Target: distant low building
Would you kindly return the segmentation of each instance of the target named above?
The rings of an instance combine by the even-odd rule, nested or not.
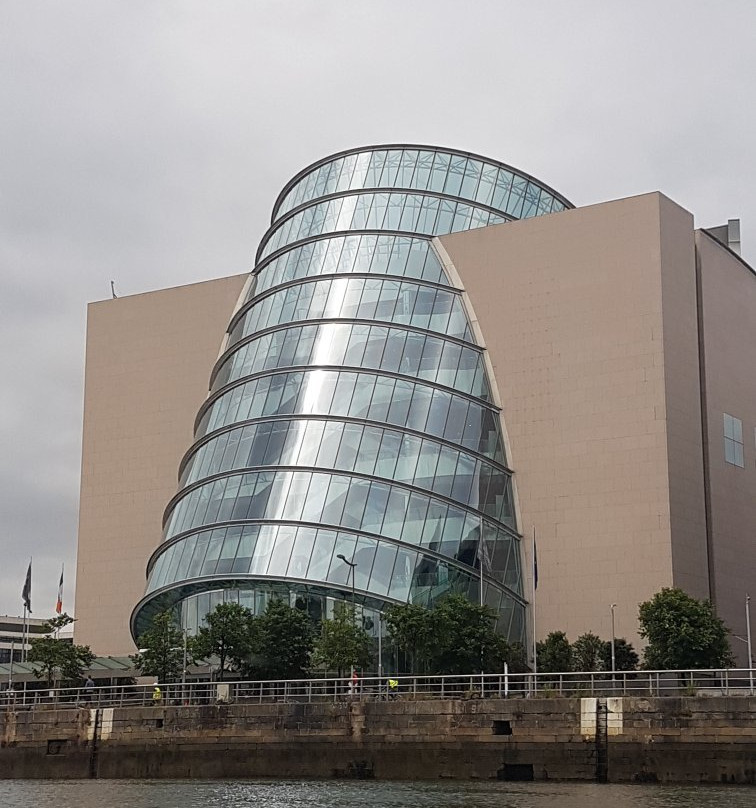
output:
[[[24,621],[23,617],[0,615],[0,664],[10,663],[12,653],[14,662],[20,662],[23,656],[24,646]],[[28,651],[29,641],[46,635],[45,626],[48,621],[38,618],[27,618],[27,641],[26,648]]]

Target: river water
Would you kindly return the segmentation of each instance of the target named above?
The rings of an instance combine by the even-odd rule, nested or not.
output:
[[[113,780],[63,781],[0,780],[0,807],[5,808],[179,808],[460,808],[633,808],[755,808],[756,787],[700,786],[606,785],[586,783],[392,782],[366,781],[117,781]]]

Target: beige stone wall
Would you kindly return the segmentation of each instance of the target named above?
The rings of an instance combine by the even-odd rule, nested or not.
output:
[[[191,444],[195,414],[207,394],[210,371],[218,355],[225,330],[247,276],[239,275],[197,284],[93,303],[88,307],[83,440],[77,567],[75,642],[89,644],[98,655],[122,655],[134,651],[127,623],[132,609],[144,592],[146,562],[161,538],[162,512],[176,490],[179,460]]]
[[[0,711],[0,778],[168,778],[339,777],[412,780],[448,778],[467,780],[523,779],[523,768],[536,780],[595,780],[599,775],[601,746],[610,782],[754,783],[756,698],[643,697],[584,698],[448,700],[432,699],[379,702],[330,702],[105,708],[100,711],[96,746],[92,744],[96,714],[92,709]],[[607,710],[608,738],[595,736],[596,709]],[[595,717],[592,731],[585,725],[588,715]]]
[[[538,536],[539,586],[537,597],[537,630],[540,637],[552,630],[566,630],[571,639],[588,630],[609,638],[611,630],[610,604],[616,603],[616,633],[636,643],[637,605],[677,577],[703,594],[706,579],[700,420],[696,426],[698,391],[692,220],[689,214],[656,193],[441,238],[442,243],[463,282],[490,356],[497,382],[519,503],[519,525],[529,553],[534,526]],[[670,478],[682,470],[682,477],[670,486]]]
[[[756,450],[754,430],[756,426],[756,374],[754,370],[754,352],[756,344],[756,277],[751,269],[716,241],[700,231],[696,236],[699,253],[705,371],[706,409],[710,490],[710,512],[714,568],[714,593],[718,611],[734,634],[744,637],[746,632],[744,600],[747,592],[756,600]],[[742,420],[745,469],[726,463],[724,453],[723,416],[725,412]],[[735,639],[732,644],[740,664],[746,665],[746,645]],[[752,610],[752,628],[756,633],[756,605]]]
[[[692,216],[664,196],[660,196],[660,227],[663,343],[671,539],[672,545],[673,583],[695,597],[703,599],[710,597],[705,508],[703,443],[699,355],[695,241]]]

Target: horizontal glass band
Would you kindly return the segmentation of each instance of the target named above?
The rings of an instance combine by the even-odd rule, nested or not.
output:
[[[337,556],[342,555],[354,562],[354,586],[361,591],[398,601],[407,601],[413,591],[415,602],[427,600],[427,591],[443,587],[456,580],[465,580],[465,595],[471,582],[475,581],[475,597],[478,598],[479,564],[484,563],[484,578],[506,586],[507,580],[516,583],[511,592],[518,593],[518,540],[503,534],[501,541],[492,541],[483,553],[472,541],[459,542],[454,560],[467,567],[469,571],[413,548],[355,533],[301,525],[256,524],[221,527],[184,537],[166,547],[156,558],[148,579],[147,594],[178,582],[215,575],[239,576],[243,575],[264,576],[312,581],[346,588],[352,584],[349,566]]]
[[[237,322],[230,333],[227,348],[253,333],[282,324],[306,320],[333,319],[359,319],[408,325],[471,342],[473,338],[459,293],[415,282],[381,278],[345,277],[307,280],[271,293],[255,302]]]
[[[442,548],[439,552],[448,555],[443,548],[457,546],[462,539],[478,541],[481,534],[496,533],[505,525],[513,529],[513,518],[506,521],[489,519],[462,507],[400,485],[343,474],[314,471],[279,470],[275,471],[258,471],[231,475],[207,482],[179,495],[168,508],[164,533],[165,540],[203,526],[232,521],[257,520],[281,520],[319,524],[374,534],[410,544],[429,547],[434,544]],[[509,497],[509,487],[505,486],[503,496]]]
[[[166,610],[172,610],[180,622],[193,634],[209,612],[220,603],[238,603],[259,614],[263,613],[269,600],[277,598],[307,612],[315,620],[333,616],[337,603],[351,602],[352,596],[342,589],[321,583],[277,580],[273,578],[263,579],[249,579],[230,577],[226,579],[211,578],[197,579],[171,586],[143,598],[133,612],[131,622],[134,637],[138,638],[150,625],[155,615]],[[485,603],[492,608],[499,602],[497,629],[509,642],[525,642],[525,605],[507,594],[501,597],[495,584],[487,584],[484,588]],[[392,602],[384,597],[373,597],[357,592],[355,598],[357,613],[364,618],[366,630],[375,633],[379,612]],[[429,589],[426,607],[432,607],[451,591],[440,587],[436,591]],[[468,588],[466,594],[460,581],[459,592],[477,603],[480,597]]]
[[[396,187],[445,193],[494,207],[522,218],[563,210],[566,205],[531,179],[519,176],[516,172],[479,159],[428,149],[377,149],[339,157],[318,166],[299,180],[288,192],[276,210],[276,220],[298,205],[319,197],[343,191],[381,187]]]
[[[439,337],[394,327],[344,323],[321,323],[286,328],[267,333],[241,345],[222,361],[212,381],[212,392],[232,381],[273,368],[319,365],[382,370],[423,379],[488,401],[489,391],[480,351]]]
[[[247,301],[271,288],[300,278],[334,274],[346,274],[355,272],[382,275],[405,276],[440,284],[448,285],[448,280],[428,238],[377,234],[356,234],[333,236],[316,239],[292,248],[257,269],[247,296]]]
[[[275,230],[269,230],[260,246],[256,261],[260,261],[282,247],[319,234],[349,230],[387,230],[435,236],[473,229],[507,221],[506,217],[471,204],[430,195],[380,192],[376,193],[356,193],[310,205],[287,218]]]
[[[295,414],[331,415],[357,418],[405,427],[426,433],[490,458],[503,466],[507,465],[500,433],[499,415],[494,409],[464,397],[426,384],[368,372],[328,370],[288,371],[254,378],[230,389],[217,398],[203,413],[196,430],[196,439],[233,423],[271,416]]]
[[[314,420],[296,419],[267,421],[244,425],[217,435],[198,448],[184,467],[180,482],[182,487],[223,472],[267,466],[292,466],[317,467],[340,472],[353,472],[411,485],[459,502],[499,521],[512,523],[509,473],[468,454],[429,439],[382,427],[335,420]]]

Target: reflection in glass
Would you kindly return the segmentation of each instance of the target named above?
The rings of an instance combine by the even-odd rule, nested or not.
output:
[[[240,602],[260,612],[272,596],[284,597],[316,618],[333,613],[334,602],[349,595],[349,569],[337,556],[353,558],[357,608],[372,615],[392,601],[432,605],[451,591],[478,601],[481,570],[484,576],[483,598],[499,615],[497,626],[510,640],[523,639],[525,630],[520,553],[498,409],[492,405],[484,358],[461,288],[453,288],[431,240],[435,236],[563,210],[567,204],[529,176],[482,158],[435,149],[397,146],[357,151],[327,159],[300,175],[281,198],[244,300],[229,329],[229,335],[196,426],[196,443],[181,465],[181,490],[166,512],[165,541],[149,570],[148,597],[135,612],[135,625],[143,625],[158,609],[177,608],[186,627],[195,629],[218,602]]]

